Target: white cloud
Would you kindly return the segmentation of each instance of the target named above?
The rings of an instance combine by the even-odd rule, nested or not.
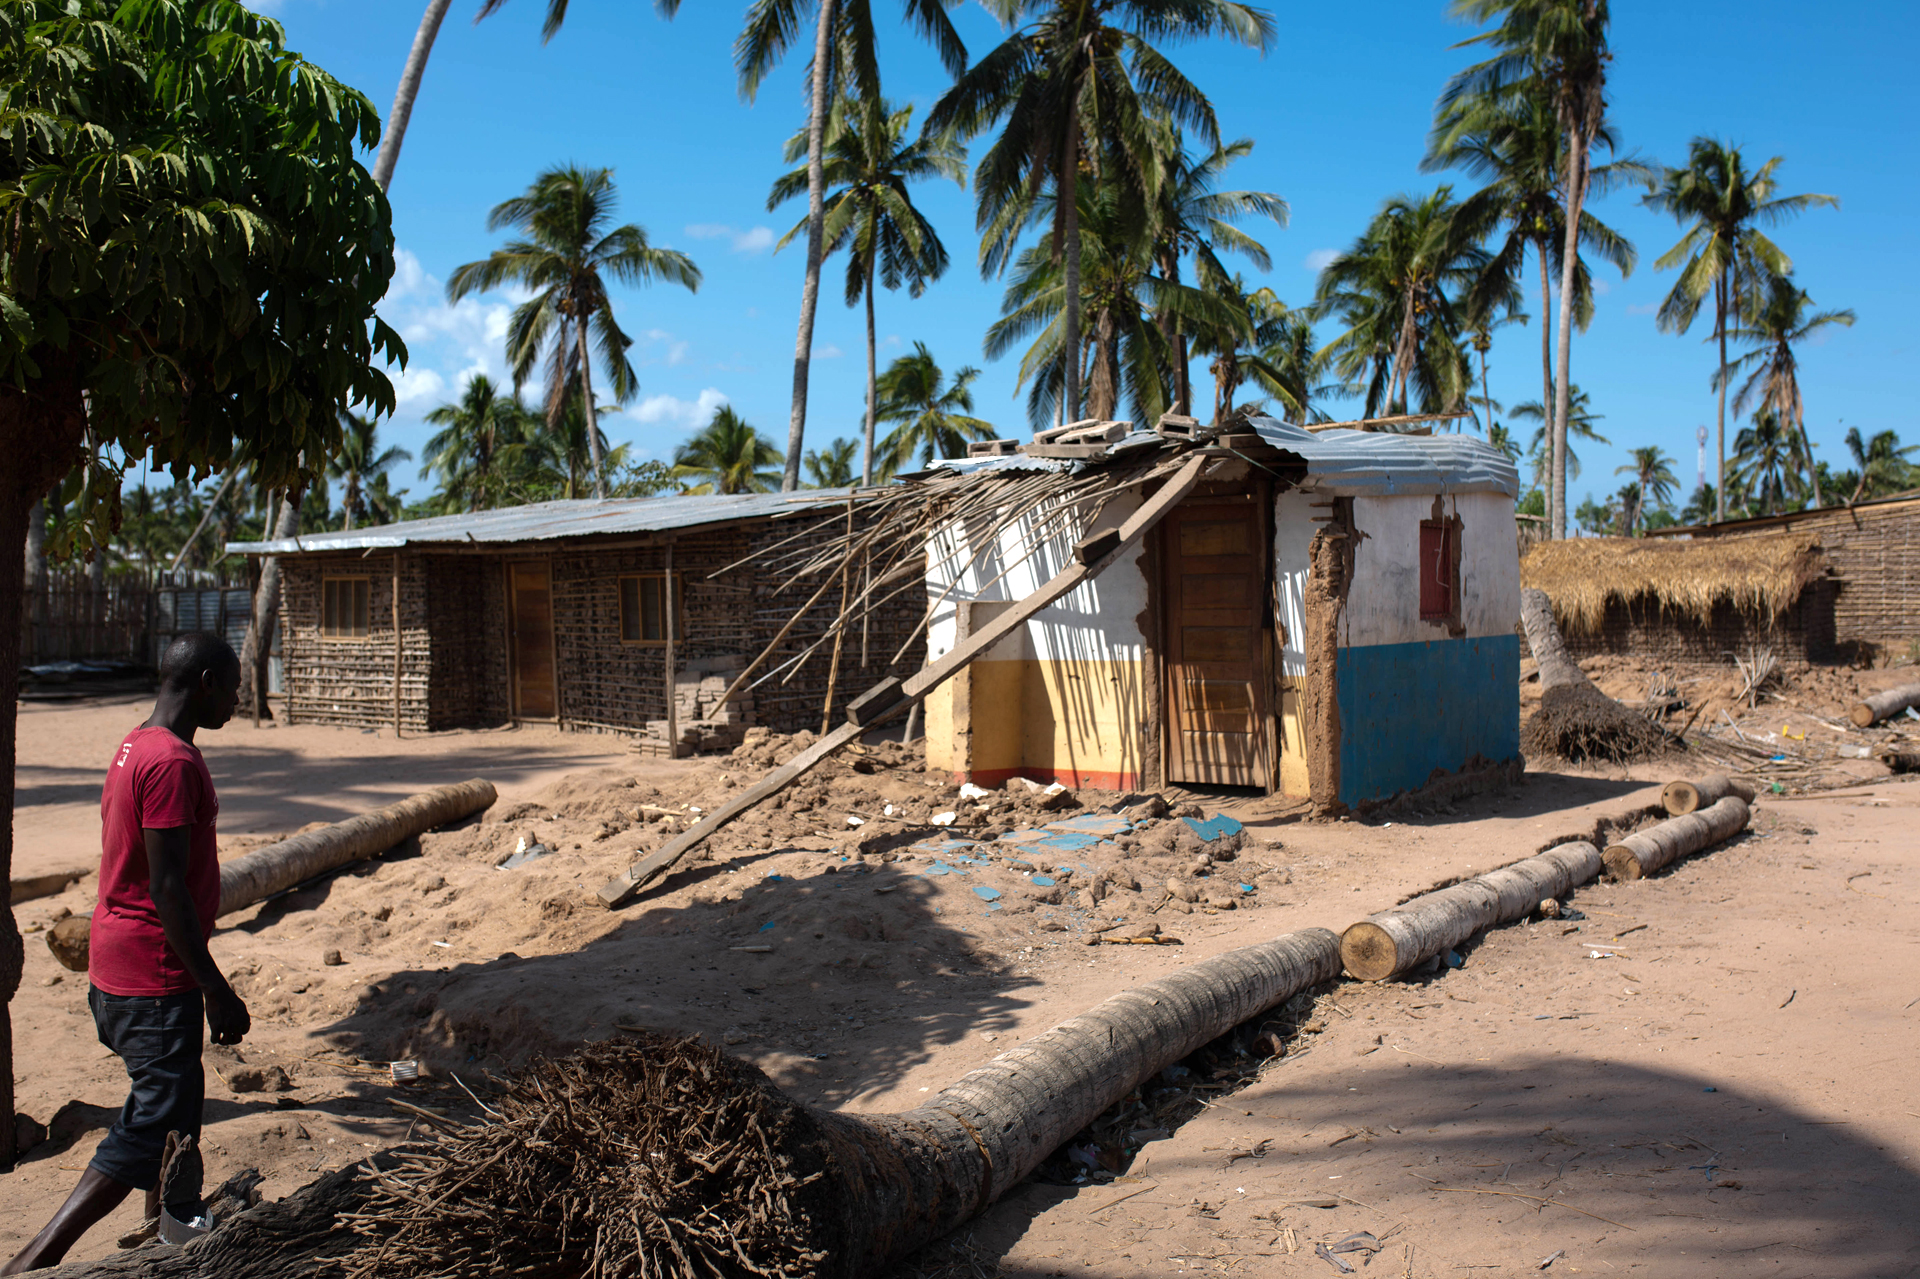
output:
[[[830,343],[814,349],[814,357],[821,359],[829,359],[838,358],[844,355],[843,350],[836,345]]]
[[[670,366],[680,364],[684,362],[690,349],[690,343],[684,340],[678,339],[671,332],[656,328],[645,331],[641,336],[650,344],[658,344],[664,348],[663,354],[659,357],[660,361]]]
[[[628,409],[627,414],[634,420],[642,424],[694,429],[706,426],[717,408],[729,402],[729,397],[722,391],[711,387],[701,391],[695,399],[690,401],[666,394],[646,397]]]
[[[418,293],[430,280],[416,255],[404,248],[395,248],[395,270],[383,301],[390,303]],[[437,291],[437,282],[433,282]]]
[[[683,231],[688,237],[701,240],[712,239],[728,239],[733,252],[745,254],[757,253],[772,246],[776,237],[770,228],[759,226],[743,229],[724,224],[701,223],[687,225]]]
[[[404,406],[414,401],[438,396],[445,390],[447,383],[437,371],[415,364],[401,372],[393,379],[397,403]]]
[[[1608,296],[1611,292],[1611,285],[1607,280],[1600,278],[1594,278],[1591,283],[1592,291],[1599,296]]]
[[[1339,251],[1334,249],[1318,249],[1307,254],[1302,263],[1306,269],[1317,274],[1322,271],[1339,256]]]
[[[1626,312],[1631,315],[1646,315],[1655,313],[1660,309],[1657,303],[1648,303],[1646,304],[1633,304],[1626,307]]]

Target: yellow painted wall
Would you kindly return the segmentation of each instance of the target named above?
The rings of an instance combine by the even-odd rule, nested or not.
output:
[[[969,683],[963,695],[969,707],[968,724],[955,723],[944,739],[955,744],[950,752],[930,753],[930,762],[992,785],[1014,774],[1057,777],[1083,786],[1124,787],[1139,785],[1142,766],[1140,744],[1146,709],[1140,662],[1042,660],[977,661],[960,677]],[[930,750],[935,721],[929,712]],[[941,763],[942,754],[955,762]]]
[[[1301,703],[1301,693],[1296,680],[1284,678],[1278,682],[1279,709],[1278,722],[1281,741],[1280,768],[1280,792],[1290,797],[1307,797],[1310,793],[1310,777],[1307,762],[1304,720]]]
[[[963,770],[964,764],[955,730],[954,713],[957,685],[968,676],[964,669],[960,674],[931,691],[923,703],[926,739],[927,765],[930,771],[958,772]]]

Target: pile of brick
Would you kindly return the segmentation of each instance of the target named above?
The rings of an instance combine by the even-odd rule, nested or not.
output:
[[[636,740],[635,749],[643,755],[676,758],[731,750],[742,743],[747,728],[753,724],[753,696],[745,690],[722,705],[725,692],[746,666],[748,659],[741,655],[724,655],[690,660],[678,669],[675,680],[675,711],[678,742],[669,744],[668,720],[648,720],[645,735]]]

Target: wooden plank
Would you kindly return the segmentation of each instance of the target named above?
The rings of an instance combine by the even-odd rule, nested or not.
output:
[[[1091,564],[1071,563],[1047,583],[990,622],[941,659],[923,668],[900,687],[900,699],[862,724],[848,722],[706,816],[700,822],[601,887],[597,896],[611,910],[626,904],[663,875],[689,851],[744,812],[777,793],[824,758],[919,701],[1035,614],[1108,566],[1168,514],[1200,481],[1210,459],[1195,455],[1122,525],[1114,549]]]
[[[1020,452],[1027,456],[1051,459],[1085,460],[1107,456],[1110,448],[1105,444],[1077,444],[1030,444],[1022,447]]]
[[[1318,432],[1337,429],[1376,430],[1382,427],[1451,420],[1472,415],[1467,409],[1446,412],[1417,414],[1405,414],[1307,425],[1304,429],[1310,432]]]

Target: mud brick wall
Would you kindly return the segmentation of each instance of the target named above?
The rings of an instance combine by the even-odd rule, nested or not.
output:
[[[1920,638],[1920,545],[1920,498],[1876,507],[1840,508],[1794,519],[1788,526],[1792,532],[1814,538],[1830,563],[1839,588],[1834,607],[1835,638],[1842,648],[1862,642],[1879,647],[1902,648]],[[1744,531],[1731,530],[1710,536],[1740,537]],[[1744,533],[1775,532],[1773,525]]]
[[[505,723],[511,719],[511,708],[504,565],[500,557],[472,555],[430,555],[423,557],[426,564],[430,685],[429,727],[434,729],[491,726]]]
[[[1832,581],[1820,580],[1805,588],[1796,604],[1771,625],[1724,602],[1716,606],[1704,627],[1692,614],[1666,608],[1645,595],[1629,602],[1610,600],[1600,629],[1593,632],[1566,631],[1564,638],[1575,659],[1604,655],[1628,656],[1647,661],[1683,665],[1729,665],[1736,654],[1744,658],[1754,649],[1771,649],[1777,661],[1786,664],[1820,664],[1835,661],[1835,590]]]
[[[391,727],[394,722],[394,669],[395,627],[392,553],[282,557],[282,641],[288,715],[295,722],[313,722],[370,728]],[[429,726],[428,574],[422,557],[403,555],[400,564],[400,718],[403,731],[425,731]],[[364,577],[369,583],[369,633],[362,639],[322,638],[322,582],[327,577]]]

